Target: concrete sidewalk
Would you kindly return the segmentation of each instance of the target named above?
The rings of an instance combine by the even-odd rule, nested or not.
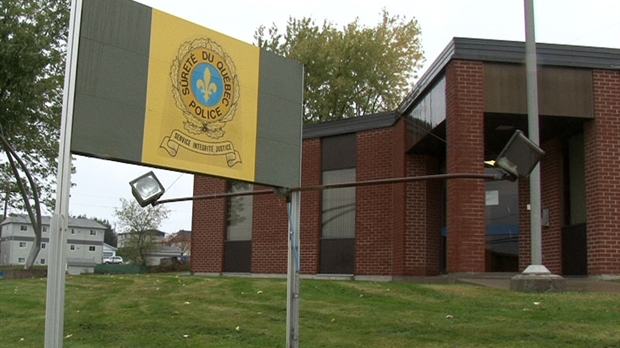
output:
[[[566,291],[595,292],[616,292],[620,293],[620,282],[614,281],[607,281],[596,278],[580,277],[565,277],[566,287]],[[455,275],[455,283],[466,283],[501,289],[510,290],[510,281],[513,275],[505,274],[460,274]]]

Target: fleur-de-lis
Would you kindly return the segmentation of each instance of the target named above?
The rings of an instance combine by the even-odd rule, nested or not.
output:
[[[211,95],[217,91],[217,86],[215,83],[211,82],[211,70],[207,68],[205,70],[203,79],[196,82],[196,85],[198,89],[202,93],[203,93],[205,100],[209,100]]]

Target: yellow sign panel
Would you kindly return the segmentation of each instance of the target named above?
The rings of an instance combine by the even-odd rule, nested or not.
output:
[[[260,49],[219,33],[153,9],[152,20],[142,163],[204,173],[247,181],[255,180]]]

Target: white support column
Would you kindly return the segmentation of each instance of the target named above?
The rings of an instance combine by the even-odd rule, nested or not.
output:
[[[288,252],[287,292],[287,331],[286,348],[299,348],[299,287],[300,265],[300,238],[299,234],[300,228],[301,192],[290,192],[289,215],[289,229]]]
[[[72,0],[67,48],[67,57],[65,74],[58,164],[56,196],[56,203],[51,223],[49,257],[47,280],[45,335],[45,348],[62,348],[63,344],[65,285],[65,268],[66,234],[68,227],[68,219],[71,167],[71,155],[70,151],[75,85],[75,78],[77,70],[77,56],[82,5],[82,0]]]

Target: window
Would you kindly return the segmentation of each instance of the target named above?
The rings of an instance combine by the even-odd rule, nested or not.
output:
[[[70,245],[70,250],[72,251],[76,250],[76,249],[75,245]]]
[[[485,210],[486,218],[486,272],[518,272],[519,262],[519,191],[517,182],[507,181],[486,181],[486,206]],[[487,168],[484,173],[491,174],[498,174],[499,170],[492,168]]]
[[[253,197],[254,196],[237,196],[228,199],[227,222],[226,241],[250,241],[252,237]],[[229,184],[229,192],[238,192],[251,191],[254,189],[252,184],[235,181],[231,181]]]
[[[355,238],[355,187],[343,188],[322,191],[322,238],[328,238],[338,239],[347,238]],[[356,174],[355,168],[350,169],[346,169],[327,171],[323,171],[323,184],[328,184],[348,182],[354,182]]]
[[[18,259],[18,263],[21,264],[25,264],[26,260],[26,259],[21,257],[19,258]]]
[[[89,246],[89,250],[90,252],[94,252],[96,249],[96,247],[94,246]]]
[[[26,231],[28,230],[28,226],[26,225],[21,225],[20,228],[21,231]]]
[[[48,233],[48,229],[47,226],[42,226],[42,232],[46,233],[47,231]]]
[[[74,235],[78,232],[74,229],[71,229],[71,234]]]
[[[93,230],[90,230],[90,235],[92,236],[96,236],[97,235],[97,231]]]
[[[40,258],[40,263],[41,265],[45,265],[46,263],[46,259],[42,258],[41,260]]]
[[[47,244],[45,243],[41,243],[41,249],[46,249]]]
[[[27,244],[26,242],[19,242],[19,248],[26,248]]]

